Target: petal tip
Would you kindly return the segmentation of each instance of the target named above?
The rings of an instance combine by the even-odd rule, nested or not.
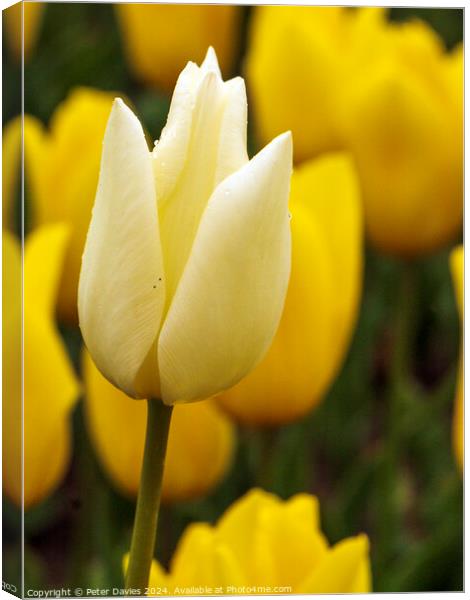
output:
[[[116,112],[126,111],[126,109],[129,110],[123,99],[119,97],[117,97],[113,100],[112,109],[112,113]]]
[[[213,47],[209,46],[204,60],[201,65],[201,68],[206,71],[213,71],[220,76],[221,74],[219,65],[216,53]]]
[[[289,151],[292,153],[293,142],[292,133],[290,130],[281,134],[274,139],[273,142],[275,142],[281,147],[287,151]]]
[[[270,156],[272,160],[277,164],[279,160],[284,165],[289,165],[290,170],[292,171],[293,154],[293,146],[292,135],[290,131],[288,131],[279,135],[270,142],[259,154],[260,155]]]
[[[129,107],[122,98],[116,97],[113,102],[110,115],[110,119],[120,119],[118,118],[124,119],[129,118],[133,120],[137,120],[137,118]]]
[[[360,552],[366,555],[369,553],[370,548],[370,544],[368,536],[364,533],[361,533],[356,536],[356,541],[358,545],[358,548]]]
[[[111,148],[117,143],[118,139],[127,145],[128,141],[127,139],[130,134],[132,137],[145,139],[145,135],[141,124],[138,118],[133,111],[122,98],[116,97],[113,102],[106,129],[105,138],[108,138]]]

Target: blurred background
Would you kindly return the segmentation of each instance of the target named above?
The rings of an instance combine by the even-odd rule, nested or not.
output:
[[[25,240],[37,226],[65,219],[85,231],[94,194],[90,195],[84,226],[77,212],[64,205],[96,183],[100,141],[90,145],[89,136],[101,140],[112,96],[122,95],[140,118],[151,140],[157,140],[165,123],[177,74],[189,59],[200,63],[209,44],[215,46],[225,78],[240,74],[247,78],[250,156],[276,133],[291,127],[299,149],[296,166],[331,151],[348,150],[356,161],[364,201],[367,238],[361,251],[360,286],[348,339],[323,387],[298,414],[266,420],[235,414],[231,398],[214,406],[214,425],[202,418],[199,437],[186,424],[185,436],[204,448],[216,427],[218,439],[192,465],[175,459],[175,474],[180,467],[204,474],[211,456],[221,456],[221,465],[206,484],[188,484],[183,493],[168,482],[167,500],[162,509],[156,557],[167,566],[183,530],[192,521],[215,522],[232,502],[256,485],[285,498],[305,490],[320,499],[322,528],[330,543],[364,531],[370,539],[374,591],[454,591],[463,589],[463,532],[462,473],[454,447],[458,446],[454,412],[460,353],[460,324],[449,262],[451,248],[462,242],[461,135],[458,82],[449,93],[438,73],[442,59],[458,51],[464,33],[462,9],[390,9],[377,29],[421,20],[395,54],[375,39],[375,25],[359,22],[347,48],[362,40],[353,74],[360,89],[362,78],[380,82],[385,67],[372,64],[383,50],[385,65],[412,61],[398,80],[426,82],[414,98],[424,114],[441,116],[427,97],[437,93],[457,101],[443,110],[444,128],[455,136],[447,141],[436,128],[436,139],[424,137],[426,147],[457,148],[454,164],[442,166],[441,157],[426,155],[427,164],[409,167],[427,174],[408,186],[416,191],[403,201],[425,204],[408,222],[384,211],[381,223],[385,233],[377,225],[375,190],[384,190],[384,203],[395,203],[393,183],[368,179],[368,166],[379,169],[363,150],[381,131],[391,145],[401,117],[407,120],[406,131],[414,132],[413,110],[400,112],[400,87],[382,128],[373,126],[387,103],[367,107],[344,75],[333,95],[349,99],[356,116],[366,111],[372,133],[365,142],[347,124],[337,136],[322,130],[311,144],[296,129],[296,103],[291,117],[286,109],[291,99],[282,97],[270,77],[270,47],[281,77],[300,77],[310,109],[301,115],[307,131],[319,111],[315,98],[319,88],[326,99],[327,78],[308,82],[304,72],[334,73],[333,68],[352,70],[342,63],[341,15],[329,21],[315,51],[299,42],[295,6],[289,13],[262,17],[260,7],[205,7],[206,15],[186,14],[191,7],[152,7],[156,15],[140,17],[112,4],[36,4],[27,28],[24,111],[31,116],[30,149],[26,148]],[[126,477],[138,458],[112,452],[134,432],[124,428],[110,441],[99,437],[108,417],[93,411],[91,397],[107,394],[83,356],[81,339],[68,295],[59,289],[57,323],[80,390],[66,406],[68,451],[54,483],[33,497],[25,513],[25,587],[112,587],[122,585],[121,557],[128,551],[134,511],[135,475]],[[4,149],[7,129],[18,115],[18,51],[14,39],[14,18],[4,17],[3,67],[5,80],[3,100]],[[12,491],[4,493],[4,580],[15,577],[19,556],[15,530],[20,514]],[[9,210],[3,226],[20,236],[20,192],[18,182],[10,190]],[[328,120],[346,123],[355,116],[326,102]],[[65,259],[69,274],[81,252],[79,239]],[[69,167],[94,153],[88,171]],[[342,295],[341,270],[333,283],[332,298]],[[311,38],[325,16],[312,13]],[[96,99],[77,87],[111,93]],[[392,146],[402,159],[410,148]],[[419,187],[429,172],[442,182],[427,181]],[[325,9],[353,14],[363,9]],[[264,108],[266,103],[273,105],[272,121]],[[445,121],[455,108],[456,124]],[[267,29],[285,37],[268,39]],[[284,33],[274,21],[290,24]],[[288,67],[275,58],[281,51]],[[438,196],[441,183],[449,196]]]

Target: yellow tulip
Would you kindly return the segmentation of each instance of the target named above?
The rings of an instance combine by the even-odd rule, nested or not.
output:
[[[25,61],[30,57],[38,38],[42,21],[43,13],[45,7],[45,3],[37,2],[19,2],[9,7],[3,11],[3,17],[5,38],[10,50],[19,62],[23,53]],[[23,26],[23,40],[22,37],[22,24]]]
[[[344,9],[337,7],[297,7],[265,6],[255,8],[252,18],[249,49],[246,61],[247,80],[253,103],[259,137],[263,142],[286,129],[292,130],[294,143],[294,156],[297,161],[311,157],[322,151],[337,150],[341,146],[335,107],[339,99],[341,87],[340,67],[337,43],[342,34],[342,14]]]
[[[401,256],[410,257],[432,251],[454,239],[462,222],[463,119],[463,51],[461,46],[448,54],[430,27],[418,21],[407,23],[388,23],[384,9],[367,8],[352,10],[335,7],[273,7],[257,7],[253,20],[246,69],[260,139],[264,140],[287,128],[292,130],[296,161],[303,161],[325,151],[344,150],[351,152],[357,165],[363,196],[367,232],[374,245],[383,251]]]
[[[2,200],[3,204],[2,209],[2,226],[6,229],[13,229],[16,214],[16,208],[15,203],[19,186],[20,180],[21,150],[22,126],[21,117],[16,117],[5,126],[2,133]]]
[[[83,257],[79,286],[78,303],[81,330],[92,359],[105,377],[119,388],[134,398],[161,398],[166,405],[205,399],[235,384],[257,364],[268,349],[278,325],[287,290],[290,268],[290,231],[287,205],[292,165],[292,147],[290,133],[279,136],[249,161],[246,150],[246,93],[242,78],[223,82],[212,48],[201,67],[189,62],[177,82],[166,127],[151,153],[138,119],[120,99],[115,100],[105,134],[99,184]]]
[[[254,9],[250,30],[248,51],[245,66],[250,95],[253,102],[258,137],[264,142],[285,129],[292,129],[294,144],[294,157],[296,162],[303,161],[324,152],[344,149],[341,115],[342,97],[346,83],[361,62],[370,60],[370,44],[375,43],[376,33],[384,13],[383,9],[365,8],[352,11],[343,7],[262,6]]]
[[[58,307],[60,317],[74,324],[77,320],[77,289],[82,255],[98,180],[102,140],[114,97],[109,93],[83,88],[73,90],[70,96],[55,110],[48,132],[35,117],[26,116],[24,124],[25,136],[25,163],[27,190],[31,192],[32,208],[32,220],[35,226],[57,222],[67,222],[71,230],[59,291]]]
[[[390,25],[385,30],[381,47],[368,67],[357,73],[355,83],[347,88],[343,96],[344,103],[343,112],[345,142],[355,157],[362,185],[367,233],[373,244],[382,251],[404,257],[411,257],[430,252],[454,239],[461,228],[463,205],[463,187],[462,64],[462,48],[458,48],[451,54],[446,54],[439,39],[430,28],[419,22]]]
[[[217,52],[223,72],[230,73],[238,44],[237,40],[238,30],[241,23],[241,9],[237,6],[187,5],[118,4],[116,8],[130,66],[138,78],[149,84],[169,92],[173,89],[178,75],[189,57],[201,62],[208,47],[213,46]]]
[[[27,237],[24,254],[24,507],[28,508],[44,499],[60,484],[69,462],[70,454],[70,432],[69,415],[79,391],[78,384],[64,346],[54,322],[54,312],[56,296],[67,238],[67,231],[65,225],[57,224],[38,229]],[[21,462],[22,456],[21,433],[21,365],[20,355],[21,325],[20,284],[21,262],[20,244],[9,232],[3,231],[4,303],[3,307],[4,333],[4,352],[6,349],[8,378],[4,378],[3,397],[3,453],[4,457],[3,468],[4,488],[9,498],[21,506]],[[17,284],[10,287],[12,281]]]
[[[464,389],[463,366],[463,358],[461,355],[457,385],[457,392],[455,402],[455,408],[453,426],[453,434],[454,450],[459,465],[463,470],[464,454]],[[450,258],[450,264],[454,285],[457,304],[461,321],[463,324],[464,312],[464,287],[463,283],[464,271],[464,251],[463,246],[458,246],[452,252]]]
[[[3,303],[2,316],[3,327],[2,344],[2,411],[3,425],[2,450],[3,488],[7,496],[21,506],[22,468],[22,406],[22,356],[21,352],[22,336],[22,316],[21,312],[22,284],[21,249],[20,244],[10,232],[3,230],[2,235],[2,299]]]
[[[357,314],[362,280],[362,214],[355,171],[347,155],[334,154],[303,164],[293,175],[290,201],[292,237],[292,262],[290,282],[281,322],[269,351],[260,364],[236,386],[216,398],[222,407],[238,420],[251,425],[276,425],[295,420],[317,405],[339,369],[349,342]]]
[[[235,440],[233,427],[227,418],[219,412],[211,401],[176,407],[172,416],[162,489],[162,502],[183,501],[203,496],[211,491],[224,476],[231,462]],[[85,353],[83,365],[85,391],[86,420],[93,444],[104,470],[118,489],[126,495],[137,496],[143,455],[146,423],[146,404],[141,402],[136,403],[107,381],[96,368],[88,353]]]
[[[320,529],[318,500],[307,494],[298,494],[287,501],[255,488],[233,504],[214,526],[202,523],[192,524],[187,528],[178,545],[168,573],[154,560],[149,585],[149,596],[159,589],[164,595],[257,594],[295,593],[299,594],[342,593],[365,593],[371,591],[371,583],[368,540],[364,534],[342,540],[333,546],[329,545]]]

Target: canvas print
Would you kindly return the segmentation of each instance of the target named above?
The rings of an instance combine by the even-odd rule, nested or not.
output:
[[[22,2],[3,10],[3,272],[3,590],[23,598],[159,596],[218,596],[463,591],[463,8],[57,2]]]

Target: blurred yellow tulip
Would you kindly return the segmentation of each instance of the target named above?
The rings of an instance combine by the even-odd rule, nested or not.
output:
[[[16,117],[4,126],[2,136],[2,227],[6,229],[13,229],[16,215],[16,201],[20,180],[21,151],[22,135],[22,128],[21,117]]]
[[[49,131],[34,117],[26,116],[24,124],[25,138],[25,165],[27,188],[31,193],[33,224],[38,225],[56,222],[67,222],[71,230],[59,291],[58,306],[60,318],[73,323],[77,323],[77,289],[82,255],[97,186],[103,137],[114,95],[92,89],[78,88],[58,107],[52,117]]]
[[[343,135],[340,116],[345,86],[360,64],[370,59],[371,45],[375,44],[378,30],[384,16],[384,9],[368,8],[353,10],[342,7],[263,6],[254,9],[250,30],[248,51],[245,66],[250,98],[253,104],[258,135],[263,143],[285,129],[292,130],[294,145],[294,160],[298,162],[311,158],[322,152],[344,149]]]
[[[19,2],[9,7],[3,11],[3,17],[5,37],[7,43],[10,50],[18,61],[21,59],[23,49],[25,62],[29,58],[33,50],[39,35],[45,3],[39,2]],[[22,40],[22,26],[23,14],[24,16],[23,26],[24,38],[24,43]]]
[[[70,432],[69,415],[79,392],[79,386],[62,341],[54,323],[55,302],[67,239],[67,228],[63,223],[39,228],[27,237],[24,253],[24,507],[28,508],[44,499],[60,484],[69,463],[70,451]],[[4,349],[12,359],[7,361],[7,381],[4,376],[3,399],[3,471],[4,489],[9,498],[20,506],[22,498],[21,479],[18,475],[21,471],[21,362],[20,358],[21,328],[21,296],[18,290],[21,268],[21,254],[19,241],[9,232],[3,231],[4,303],[3,307],[4,337]],[[10,287],[12,281],[17,284]]]
[[[246,75],[259,136],[262,142],[287,129],[292,131],[294,143],[294,157],[296,161],[303,160],[324,151],[337,150],[341,146],[335,107],[339,99],[342,82],[340,75],[340,56],[338,46],[342,33],[343,8],[333,7],[264,6],[255,8],[251,24],[249,49],[246,60]]]
[[[336,7],[265,7],[255,8],[246,63],[247,78],[261,142],[282,130],[292,129],[295,161],[300,162],[325,151],[344,150],[351,152],[357,165],[362,189],[367,233],[374,245],[383,251],[401,256],[410,257],[429,252],[453,240],[461,227],[462,215],[463,125],[463,50],[460,45],[451,54],[446,52],[438,36],[424,22],[394,23],[387,21],[385,9],[367,7],[354,10]]]
[[[453,428],[453,434],[454,450],[459,465],[463,470],[464,456],[464,387],[463,364],[463,357],[461,356],[460,361],[456,395]],[[450,266],[454,284],[455,294],[461,322],[463,325],[464,313],[464,251],[463,246],[458,246],[452,252],[450,258]]]
[[[308,494],[298,494],[287,501],[255,488],[233,504],[213,527],[204,523],[194,523],[187,528],[178,545],[168,573],[154,560],[149,585],[151,596],[153,588],[169,595],[295,593],[299,594],[320,593],[365,593],[371,591],[371,582],[368,539],[364,534],[348,538],[330,547],[320,529],[318,500]]]
[[[236,6],[153,4],[118,4],[116,8],[129,62],[137,77],[147,83],[158,87],[167,92],[171,92],[182,69],[190,58],[196,62],[202,61],[209,46],[213,46],[216,51],[223,73],[230,74],[238,45],[239,28],[241,16],[241,8]]]
[[[6,495],[20,506],[21,502],[22,474],[22,391],[22,314],[21,310],[22,296],[22,263],[20,242],[9,232],[3,229],[2,236],[2,322],[3,326],[2,343],[2,413],[3,425],[2,450],[3,488]]]
[[[206,495],[220,482],[230,466],[235,440],[233,426],[211,401],[174,407],[162,487],[162,500],[167,503],[192,499]],[[105,471],[119,490],[129,496],[137,496],[144,448],[147,409],[145,402],[136,402],[117,389],[102,376],[94,364],[89,354],[85,351],[83,363],[84,382],[86,390],[85,402],[87,426],[98,457]]]
[[[356,74],[354,85],[348,85],[343,96],[343,111],[345,143],[354,155],[362,184],[367,234],[373,244],[384,252],[406,257],[411,257],[430,252],[455,239],[461,227],[463,207],[463,93],[462,47],[457,48],[451,55],[446,53],[439,39],[430,28],[417,21],[403,24],[389,24],[384,33],[383,44],[372,61]]]
[[[292,421],[301,417],[319,402],[339,369],[349,342],[356,318],[362,282],[362,215],[356,173],[347,155],[333,154],[306,163],[294,171],[291,186],[290,202],[292,239],[292,260],[290,281],[281,323],[268,353],[258,366],[236,386],[218,396],[216,401],[238,421],[251,425],[276,425]]]

